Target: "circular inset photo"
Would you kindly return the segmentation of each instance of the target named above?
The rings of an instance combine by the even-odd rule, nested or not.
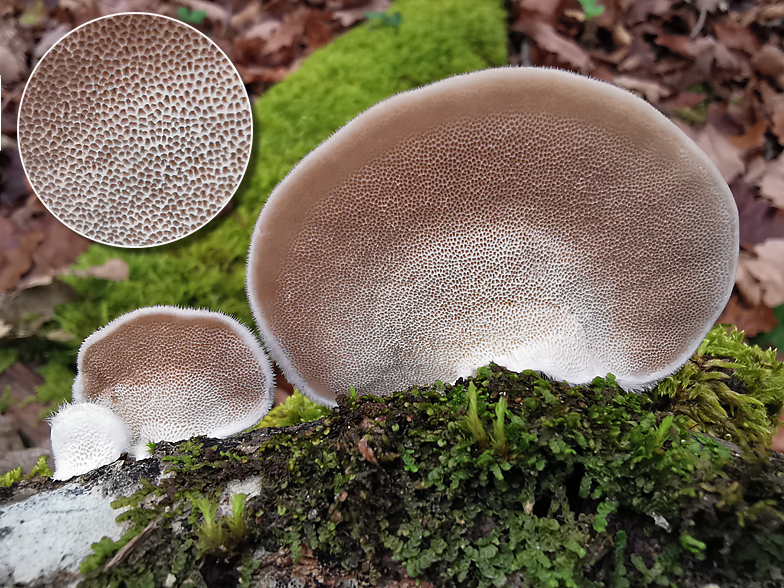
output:
[[[165,244],[187,236],[205,225],[228,203],[242,178],[250,157],[252,141],[252,117],[248,96],[233,64],[215,43],[194,28],[172,18],[146,13],[122,13],[93,20],[71,31],[49,50],[35,68],[24,91],[18,114],[18,147],[25,170],[37,197],[60,221],[78,233],[97,242],[122,247],[145,247]]]

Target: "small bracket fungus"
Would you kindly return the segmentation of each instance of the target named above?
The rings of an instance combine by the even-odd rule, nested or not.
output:
[[[138,458],[144,457],[148,441],[175,441],[199,435],[222,437],[237,433],[259,421],[272,407],[274,380],[269,360],[251,332],[238,322],[224,315],[210,311],[157,306],[137,310],[122,316],[90,335],[82,344],[77,359],[78,373],[72,388],[73,403],[96,402],[105,404],[127,424],[133,435],[133,453]]]
[[[75,404],[66,404],[48,421],[51,428],[51,447],[55,469],[53,478],[57,480],[65,480],[117,460],[121,454],[130,450],[132,441],[132,433],[124,421],[105,404],[88,402]]]
[[[252,140],[252,120],[249,100],[235,67],[215,43],[194,28],[171,18],[145,13],[122,13],[93,20],[77,28],[58,41],[39,62],[28,81],[19,107],[18,140],[20,153],[29,181],[43,204],[64,224],[86,237],[109,245],[139,247],[163,244],[182,238],[204,225],[224,207],[239,184],[249,160]]]
[[[554,69],[503,68],[462,75],[388,99],[361,114],[308,155],[275,189],[262,211],[252,236],[247,273],[248,297],[267,347],[290,381],[313,398],[327,402],[353,385],[361,393],[385,393],[438,380],[451,382],[492,361],[514,370],[533,369],[576,384],[611,372],[626,390],[646,387],[676,370],[693,352],[723,309],[734,282],[738,252],[738,214],[730,191],[710,159],[675,126],[643,100],[608,84]]]

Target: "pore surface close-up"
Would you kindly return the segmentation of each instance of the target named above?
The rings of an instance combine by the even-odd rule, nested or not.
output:
[[[492,361],[514,370],[537,369],[553,377],[580,384],[612,372],[626,389],[646,387],[678,369],[697,347],[726,304],[733,285],[737,263],[738,215],[731,193],[715,166],[682,132],[643,100],[607,84],[558,70],[506,68],[461,75],[390,99],[361,114],[305,158],[273,192],[260,216],[251,243],[247,277],[249,299],[271,354],[294,384],[318,398],[331,399],[353,386],[361,393],[387,393],[436,380],[451,382]]]
[[[211,39],[184,23],[154,14],[126,13],[93,20],[72,31],[51,48],[34,70],[19,108],[19,148],[25,170],[38,197],[58,219],[78,233],[100,243],[126,247],[143,247],[168,243],[188,235],[210,221],[228,203],[246,170],[252,142],[252,123],[249,99],[233,64]]]

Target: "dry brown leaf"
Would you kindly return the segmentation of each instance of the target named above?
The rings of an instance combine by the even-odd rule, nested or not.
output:
[[[301,7],[293,12],[286,14],[280,24],[275,30],[264,47],[263,51],[265,55],[270,55],[284,49],[289,48],[303,40],[305,24],[310,13],[309,8]]]
[[[762,305],[747,307],[742,304],[737,294],[733,293],[727,305],[719,318],[716,322],[734,324],[740,330],[745,332],[746,336],[752,337],[760,333],[766,333],[771,331],[778,326],[778,322],[771,308]]]
[[[34,265],[30,278],[35,279],[55,275],[66,268],[76,260],[82,253],[86,251],[92,242],[88,239],[76,233],[55,219],[50,213],[46,212],[38,222],[45,236],[43,240],[32,253],[32,258]]]
[[[734,146],[727,135],[720,133],[710,121],[699,130],[695,130],[682,121],[677,120],[673,121],[708,155],[717,167],[725,180],[728,184],[745,172],[745,164],[741,156],[742,150]]]
[[[562,2],[555,0],[519,0],[519,6],[522,11],[536,13],[539,19],[549,20],[553,23],[562,12]]]
[[[59,40],[73,28],[69,23],[62,23],[54,28],[46,32],[40,39],[34,48],[33,55],[38,59],[42,58],[47,51]]]
[[[590,72],[593,68],[593,62],[586,52],[574,41],[565,37],[557,32],[552,25],[541,20],[521,17],[512,28],[517,31],[524,32],[542,49],[555,55],[560,62],[571,66],[584,73]]]
[[[780,155],[777,159],[767,163],[765,171],[759,182],[760,194],[771,201],[778,208],[784,210],[784,156]],[[784,265],[784,256],[782,259],[782,265]]]
[[[391,7],[391,0],[372,0],[363,7],[356,8],[337,10],[333,12],[334,17],[342,26],[347,28],[364,19],[364,12],[385,12]]]
[[[75,275],[79,277],[92,277],[117,282],[126,280],[129,276],[129,266],[123,259],[115,258],[109,260],[103,264],[87,268],[83,270],[74,270],[61,273]]]
[[[752,306],[763,304],[772,308],[784,303],[784,243],[784,239],[773,239],[756,246],[756,255],[743,251],[740,255],[736,284],[744,299]]]
[[[627,89],[641,93],[651,104],[658,105],[662,98],[666,98],[672,94],[672,90],[654,81],[641,79],[629,76],[616,76],[613,81],[617,85]]]
[[[49,284],[27,288],[11,294],[0,294],[0,321],[12,327],[11,331],[5,335],[5,338],[24,338],[35,334],[45,323],[53,318],[55,305],[76,301],[78,296],[71,287],[61,282],[55,281]]]
[[[729,185],[738,208],[740,220],[740,242],[742,247],[749,249],[770,239],[784,239],[784,212],[771,206],[768,200],[756,197],[753,187],[745,181],[738,179]]]
[[[636,0],[633,2],[626,2],[626,8],[623,15],[627,28],[635,24],[645,22],[649,20],[651,16],[662,16],[671,10],[677,0]]]
[[[768,76],[775,80],[780,87],[784,87],[784,51],[776,45],[768,44],[752,56],[751,64],[762,74]]]
[[[231,17],[230,12],[224,7],[219,4],[202,0],[177,0],[178,3],[194,11],[204,11],[206,14],[206,18],[214,22],[220,23],[225,26],[227,26]]]
[[[260,0],[251,0],[243,9],[233,15],[230,20],[230,25],[233,30],[239,32],[262,19],[262,14],[263,14],[261,2]]]
[[[28,71],[25,55],[25,51],[27,44],[23,38],[21,32],[12,20],[8,19],[4,19],[0,21],[0,77],[2,77],[4,86],[8,86],[20,80],[27,75]]]
[[[771,131],[778,137],[780,142],[784,145],[784,93],[777,91],[764,81],[760,81],[756,86],[765,114],[769,116],[771,121]]]
[[[661,103],[661,109],[669,111],[682,108],[690,109],[705,101],[706,96],[703,94],[691,92],[679,92]]]
[[[765,144],[765,135],[768,125],[767,121],[760,119],[749,131],[742,135],[729,137],[730,142],[736,147],[745,151],[758,147],[760,147]]]
[[[309,51],[313,51],[330,43],[332,39],[332,28],[330,24],[324,20],[324,13],[318,10],[312,9],[305,22],[304,29]]]
[[[23,275],[32,267],[32,253],[44,239],[44,233],[40,230],[35,230],[20,234],[12,222],[0,216],[2,223],[0,230],[3,234],[0,237],[5,246],[0,251],[0,291],[9,290],[15,286]],[[8,226],[9,221],[12,226],[10,232]]]
[[[740,27],[736,24],[728,21],[714,23],[714,30],[720,44],[730,49],[734,49],[743,51],[749,55],[755,54],[761,47],[760,43],[756,36],[748,27]]]
[[[691,59],[696,55],[691,39],[685,35],[660,34],[656,38],[654,42],[658,45],[666,48],[683,57]]]

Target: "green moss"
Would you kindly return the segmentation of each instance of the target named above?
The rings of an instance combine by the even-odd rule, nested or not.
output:
[[[63,278],[79,293],[79,301],[57,307],[54,326],[74,335],[73,347],[104,323],[136,308],[152,305],[177,305],[221,310],[234,316],[247,325],[253,325],[244,290],[245,260],[253,226],[263,203],[272,189],[300,159],[341,126],[368,107],[396,93],[463,72],[506,63],[506,16],[499,1],[493,0],[398,0],[391,11],[401,13],[402,21],[398,28],[361,26],[309,57],[300,68],[261,98],[254,107],[255,129],[255,157],[229,212],[216,219],[194,235],[170,245],[140,251],[94,245],[79,259],[78,268],[101,264],[114,257],[127,261],[130,279],[120,282],[70,276]]]
[[[776,360],[776,351],[743,344],[743,333],[734,328],[720,325],[713,328],[693,356],[679,372],[661,382],[654,393],[659,402],[656,406],[688,417],[687,426],[727,440],[731,440],[743,446],[758,446],[769,448],[772,436],[777,429],[784,405],[784,364]]]
[[[232,515],[221,517],[217,515],[218,503],[201,496],[190,494],[188,497],[194,509],[198,511],[201,516],[202,522],[196,529],[198,557],[202,557],[208,553],[224,555],[233,551],[244,538],[247,532],[247,526],[245,520],[245,506],[247,495],[243,494],[236,494],[231,497]]]
[[[389,560],[399,562],[410,575],[443,587],[495,587],[524,579],[529,587],[702,586],[713,581],[724,588],[740,588],[779,577],[784,556],[784,462],[768,453],[740,455],[730,446],[694,429],[693,419],[653,390],[649,395],[624,393],[611,377],[572,389],[528,371],[517,375],[491,365],[479,370],[476,378],[450,386],[417,388],[387,398],[341,396],[338,407],[321,421],[268,436],[263,430],[245,434],[236,446],[228,440],[197,452],[183,443],[172,461],[192,461],[190,468],[172,470],[166,481],[165,496],[197,491],[196,500],[214,506],[214,497],[224,493],[226,480],[259,476],[259,493],[231,515],[217,517],[214,507],[187,512],[176,536],[167,531],[131,566],[90,577],[107,583],[146,565],[158,575],[173,567],[175,560],[163,560],[155,545],[175,540],[189,548],[169,551],[182,570],[202,569],[219,563],[250,579],[254,567],[252,553],[287,549],[295,561],[307,554],[316,554],[321,564],[354,571],[361,585],[376,585],[384,577]],[[734,346],[737,335],[714,332],[695,360],[712,352],[743,358],[731,369],[754,372],[759,350],[741,351]],[[741,376],[725,380],[730,388],[748,384]],[[734,429],[733,443],[743,441],[743,428]],[[243,449],[241,459],[221,458]],[[703,362],[700,368],[709,372],[716,367]],[[241,530],[232,536],[230,520]]]
[[[32,469],[27,475],[22,475],[22,468],[19,467],[0,476],[0,487],[9,487],[14,483],[23,479],[28,480],[37,477],[50,477],[54,474],[49,467],[47,461],[47,456],[41,456]]]
[[[299,391],[295,390],[294,394],[289,397],[284,404],[274,407],[254,429],[258,428],[273,427],[284,427],[306,422],[317,420],[331,414],[331,409],[315,403],[300,393]]]

